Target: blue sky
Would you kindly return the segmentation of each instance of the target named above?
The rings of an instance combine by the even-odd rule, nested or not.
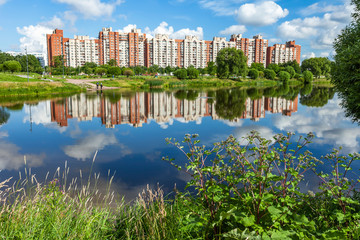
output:
[[[115,30],[125,32],[135,25],[150,36],[154,36],[157,33],[167,33],[173,38],[182,38],[186,35],[196,35],[205,40],[211,40],[215,36],[219,36],[229,38],[232,33],[242,33],[244,37],[250,38],[257,34],[262,34],[265,38],[270,40],[270,45],[277,43],[284,43],[289,40],[294,40],[302,46],[302,59],[322,56],[329,57],[333,56],[332,41],[351,20],[352,7],[349,0],[310,1],[306,0],[277,0],[273,1],[249,0],[106,0],[0,0],[0,51],[22,51],[26,46],[29,52],[41,52],[46,50],[45,33],[51,33],[54,28],[63,29],[65,37],[73,38],[74,35],[88,35],[96,38],[102,27],[111,27]]]

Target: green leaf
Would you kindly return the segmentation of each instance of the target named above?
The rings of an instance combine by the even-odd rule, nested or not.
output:
[[[249,227],[254,225],[255,223],[255,217],[256,216],[252,215],[248,217],[243,217],[240,222],[242,222],[240,223],[246,227]]]

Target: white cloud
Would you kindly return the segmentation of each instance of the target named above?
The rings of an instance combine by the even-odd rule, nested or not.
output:
[[[25,110],[26,115],[24,115],[23,122],[24,123],[28,121],[30,121],[30,107],[31,109],[31,117],[32,123],[37,125],[42,124],[44,125],[52,123],[51,122],[51,118],[50,101],[42,101],[44,102],[39,102],[36,106],[26,105]]]
[[[43,22],[36,25],[32,25],[21,27],[16,28],[18,33],[24,37],[20,37],[20,48],[23,53],[27,47],[27,51],[30,52],[43,53],[46,61],[47,48],[46,43],[46,34],[51,34],[55,28],[63,28],[64,25],[61,19],[55,16],[51,20],[47,22]]]
[[[234,135],[240,143],[240,144],[245,145],[246,145],[249,143],[247,139],[246,138],[247,135],[249,135],[251,131],[257,131],[261,137],[266,139],[268,140],[272,140],[272,139],[275,134],[270,128],[264,126],[256,125],[247,125],[249,126],[244,126],[240,127],[235,130]]]
[[[27,165],[27,166],[32,167],[36,167],[41,166],[45,157],[45,154],[38,155],[30,154],[24,154],[20,153],[20,148],[14,144],[4,141],[0,141],[0,170],[6,169],[9,170],[17,170],[25,164],[24,159],[24,155],[26,155]]]
[[[290,118],[278,115],[273,116],[273,125],[280,130],[285,131],[296,132],[302,134],[313,132],[317,138],[313,141],[320,144],[330,144],[336,147],[343,146],[344,148],[344,152],[350,153],[351,152],[358,152],[360,148],[360,129],[352,125],[350,121],[346,118],[342,109],[340,106],[341,100],[336,97],[329,101],[323,108],[307,108],[303,114],[296,113]]]
[[[117,143],[117,140],[114,134],[108,135],[103,134],[103,133],[98,134],[93,132],[89,132],[84,138],[78,140],[76,144],[67,146],[66,145],[63,149],[66,155],[73,158],[80,160],[84,160],[83,161],[87,159],[92,158],[96,150],[101,150],[105,148],[105,147],[109,145],[113,145]]]
[[[317,57],[315,56],[317,55],[313,52],[308,52],[310,53],[306,53],[302,55],[302,59],[305,59]]]
[[[236,12],[236,18],[240,24],[256,26],[264,26],[273,24],[277,22],[278,20],[287,16],[289,12],[287,9],[284,9],[273,1],[266,1],[255,4],[253,3],[248,3],[241,6]]]
[[[322,57],[329,57],[330,53],[328,52],[321,52],[320,55]]]
[[[234,6],[233,5],[234,1],[222,0],[200,0],[199,3],[203,8],[209,9],[215,12],[216,15],[221,16],[230,16],[235,14]]]
[[[130,24],[126,26],[122,29],[116,30],[117,32],[122,33],[130,33],[132,29],[138,28],[137,27],[137,25],[135,24]]]
[[[308,8],[312,9],[314,13],[325,12],[322,16],[316,16],[303,18],[299,18],[284,22],[279,26],[277,30],[277,34],[282,38],[287,40],[292,39],[311,39],[311,47],[315,49],[331,49],[334,40],[341,31],[351,20],[351,12],[353,11],[353,7],[350,4],[348,0],[344,5],[321,5],[318,3],[312,5]],[[322,6],[321,8],[318,6]]]
[[[168,22],[162,21],[159,26],[152,30],[148,27],[146,27],[144,32],[148,35],[148,38],[152,38],[157,34],[165,34],[169,35],[170,38],[177,39],[181,39],[185,38],[186,35],[197,36],[199,39],[203,39],[203,28],[201,27],[197,27],[196,30],[192,30],[188,28],[177,30],[179,31],[174,31],[174,28],[167,23]]]
[[[69,21],[72,27],[74,26],[76,21],[77,21],[77,15],[71,11],[65,11],[64,14],[64,20],[68,21],[68,23]]]
[[[110,17],[114,11],[117,5],[118,6],[119,5],[124,1],[120,0],[116,0],[115,2],[111,3],[104,3],[99,0],[56,0],[57,2],[67,4],[71,6],[71,8],[80,13],[86,18],[88,19],[92,19],[104,16]]]
[[[8,1],[6,0],[0,0],[0,6],[6,3]]]
[[[3,138],[5,138],[9,136],[8,133],[9,132],[0,132],[0,139]]]
[[[241,34],[243,33],[247,30],[245,26],[243,25],[233,25],[219,32],[222,35]]]

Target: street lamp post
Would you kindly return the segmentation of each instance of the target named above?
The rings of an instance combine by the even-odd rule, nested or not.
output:
[[[27,68],[27,79],[29,83],[29,77],[28,64],[28,60],[27,47],[25,48],[26,54]]]

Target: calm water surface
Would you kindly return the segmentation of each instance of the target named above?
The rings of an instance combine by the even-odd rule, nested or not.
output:
[[[98,152],[92,171],[100,174],[100,181],[107,181],[108,170],[115,175],[113,187],[115,191],[131,200],[148,184],[153,187],[159,184],[167,192],[171,191],[175,183],[182,188],[188,178],[160,159],[166,155],[183,160],[183,155],[173,147],[165,144],[165,137],[173,137],[181,141],[186,133],[198,133],[203,144],[210,145],[214,142],[224,140],[231,134],[240,139],[253,130],[257,130],[264,137],[269,138],[278,133],[295,132],[297,137],[312,131],[315,135],[314,143],[308,148],[318,157],[324,155],[333,149],[343,145],[342,153],[359,152],[360,129],[357,123],[353,123],[344,116],[344,112],[340,106],[340,101],[330,88],[314,88],[310,94],[304,95],[298,94],[299,90],[292,89],[282,96],[276,96],[275,91],[270,89],[264,91],[255,89],[241,90],[188,91],[184,90],[169,92],[135,92],[121,93],[117,92],[91,93],[41,101],[0,103],[0,178],[4,179],[13,176],[18,179],[19,172],[24,170],[24,154],[27,159],[27,165],[40,181],[45,178],[47,172],[53,174],[58,167],[64,168],[65,161],[70,168],[69,176],[74,177],[79,176],[80,168],[85,176],[90,170],[94,153]],[[317,180],[309,180],[310,185]]]

